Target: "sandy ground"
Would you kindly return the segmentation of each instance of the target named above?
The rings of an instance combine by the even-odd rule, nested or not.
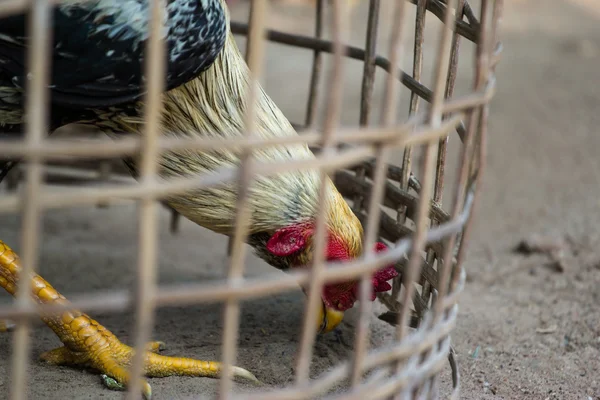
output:
[[[453,337],[462,373],[462,399],[600,399],[600,313],[598,309],[600,280],[598,168],[594,152],[600,145],[596,130],[600,123],[600,92],[596,86],[600,79],[600,8],[585,0],[515,0],[506,2],[503,37],[505,52],[498,71],[499,88],[491,110],[489,156],[485,186],[467,262],[469,281],[461,301],[459,322]],[[88,208],[54,211],[45,215],[40,273],[66,295],[126,287],[132,283],[135,259],[137,213],[132,204],[105,209]],[[248,368],[267,384],[280,387],[292,381],[304,296],[298,291],[244,304],[240,332],[238,364]],[[168,234],[168,214],[161,209],[160,283],[177,283],[219,278],[224,274],[226,240],[183,220],[178,236]],[[167,354],[213,359],[220,357],[221,307],[214,304],[158,309],[153,337],[168,343]],[[103,389],[97,374],[36,362],[38,355],[60,344],[52,332],[40,323],[35,326],[28,387],[31,399],[120,398],[120,394]],[[303,121],[310,53],[269,46],[265,88],[291,120]],[[315,376],[351,355],[354,324],[352,314],[342,326],[342,342],[330,334],[318,339],[311,376]],[[151,380],[156,399],[209,398],[216,394],[217,380],[172,377]],[[511,252],[520,240],[536,234],[565,240],[563,272],[553,267],[545,255],[524,256]],[[280,29],[310,34],[311,9],[298,7],[277,7],[271,25]],[[360,64],[348,66],[347,92],[343,117],[344,123],[357,124]],[[127,343],[131,340],[132,318],[127,314],[95,313],[97,319]],[[0,398],[7,398],[11,335],[0,335]],[[2,215],[0,237],[8,243],[18,243],[18,217]],[[390,328],[373,317],[372,346],[383,342],[390,336]],[[273,270],[251,256],[247,274],[256,276]],[[352,41],[360,45],[365,26],[353,25]],[[246,5],[238,3],[233,16],[244,17]],[[458,81],[468,83],[468,58],[465,76]],[[1,294],[0,302],[10,302],[10,297]]]

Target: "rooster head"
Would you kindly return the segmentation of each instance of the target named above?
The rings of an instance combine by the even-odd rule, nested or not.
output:
[[[279,229],[273,234],[267,243],[267,251],[278,257],[289,257],[292,266],[299,267],[308,265],[312,262],[313,245],[312,241],[315,231],[314,224],[302,224]],[[319,333],[325,333],[331,331],[341,322],[345,311],[353,307],[359,296],[359,280],[336,282],[325,285],[321,294],[322,304],[319,305]],[[326,258],[328,262],[341,262],[351,260],[357,257],[356,250],[344,239],[330,230],[327,237]],[[374,274],[371,278],[372,282],[371,301],[375,300],[377,292],[384,292],[390,290],[392,286],[387,282],[399,274],[393,266],[387,266]],[[378,242],[375,246],[375,251],[380,252],[387,250],[386,244]]]

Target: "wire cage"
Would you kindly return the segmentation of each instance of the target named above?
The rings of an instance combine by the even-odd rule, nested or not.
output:
[[[163,305],[180,305],[219,301],[225,303],[221,387],[221,398],[234,398],[229,370],[236,360],[240,302],[310,284],[298,355],[295,382],[286,387],[236,396],[248,399],[305,399],[319,397],[345,378],[350,380],[347,390],[333,397],[350,399],[369,398],[431,399],[440,397],[440,373],[450,365],[452,380],[450,399],[459,397],[460,381],[457,360],[449,339],[457,320],[457,300],[466,279],[463,263],[485,160],[488,111],[495,87],[495,68],[502,52],[498,36],[503,0],[394,0],[388,55],[377,49],[382,0],[370,0],[364,49],[347,45],[348,3],[342,0],[316,0],[314,37],[269,30],[265,25],[267,0],[252,0],[248,23],[231,20],[231,32],[248,38],[246,58],[253,79],[260,77],[266,40],[314,51],[304,124],[293,124],[301,135],[277,141],[253,138],[254,116],[248,114],[245,139],[217,141],[204,138],[160,140],[157,114],[160,107],[161,73],[162,44],[156,33],[161,25],[152,21],[149,50],[146,134],[140,138],[98,144],[70,138],[46,141],[42,124],[47,116],[44,72],[48,64],[44,38],[51,1],[6,0],[0,4],[0,16],[20,12],[30,6],[37,23],[31,25],[31,84],[28,88],[28,127],[24,141],[0,141],[0,154],[25,161],[11,171],[4,182],[8,190],[0,198],[0,213],[22,214],[22,277],[34,273],[38,251],[40,214],[46,209],[90,205],[104,206],[125,199],[138,201],[140,211],[137,280],[133,290],[81,297],[67,304],[40,305],[31,302],[27,290],[18,290],[15,305],[0,307],[0,322],[5,318],[17,321],[11,368],[11,398],[25,399],[29,344],[28,340],[31,318],[77,309],[87,312],[135,310],[137,316],[135,346],[140,350],[148,340],[155,307]],[[366,252],[361,258],[344,265],[332,265],[317,257],[311,269],[257,279],[243,277],[247,220],[247,189],[255,175],[266,175],[298,168],[318,168],[324,176],[328,173],[365,228],[365,242],[385,241],[391,251],[377,255]],[[229,241],[230,266],[226,280],[204,284],[160,286],[155,283],[157,222],[154,211],[158,200],[170,193],[238,181],[238,229]],[[394,337],[385,347],[369,350],[366,345],[371,302],[359,301],[360,316],[352,358],[310,382],[309,370],[314,340],[314,306],[325,283],[344,277],[369,282],[370,273],[392,262],[400,275],[394,278],[392,292],[376,294],[388,311],[378,317],[389,323]],[[244,151],[239,168],[183,180],[159,183],[154,178],[158,153],[183,149],[233,148]],[[360,121],[356,128],[339,128],[343,67],[348,57],[363,62]],[[308,144],[317,156],[315,160],[265,166],[251,159],[252,149],[293,142]],[[459,152],[451,205],[447,210],[442,205],[449,140],[457,140]],[[454,94],[463,42],[473,43],[471,85],[463,95]],[[333,56],[327,82],[326,119],[320,132],[315,129],[319,90],[324,85],[324,54]],[[386,71],[380,124],[375,127],[372,121],[375,74],[378,69]],[[440,22],[435,58],[424,59],[425,23],[433,18]],[[138,152],[143,155],[143,168],[136,184],[130,181],[120,159]],[[400,82],[410,95],[408,117],[400,122],[397,114]],[[45,191],[42,182],[84,185],[58,193]],[[412,32],[412,73],[404,72],[401,67],[409,53],[403,44]],[[424,82],[423,69],[427,63],[434,66],[430,88]],[[132,376],[142,375],[142,357],[133,359]],[[135,398],[141,384],[132,378],[128,393]],[[179,215],[173,210],[171,230],[177,230]],[[360,299],[368,299],[368,285],[361,284]],[[391,150],[402,149],[402,157],[394,162]],[[153,17],[160,15],[160,2],[154,1]],[[323,209],[317,222],[317,238],[323,223]],[[414,17],[414,32],[406,28],[408,20]],[[248,92],[250,101],[256,96],[256,89]],[[23,181],[23,191],[14,191]],[[328,27],[331,39],[325,39]],[[105,186],[94,187],[101,180]]]

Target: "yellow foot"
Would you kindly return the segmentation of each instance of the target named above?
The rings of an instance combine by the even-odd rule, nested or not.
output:
[[[111,390],[125,390],[126,386],[129,381],[129,374],[128,370],[134,353],[134,349],[116,340],[109,340],[106,346],[91,346],[85,351],[73,351],[65,346],[43,353],[39,359],[50,364],[57,365],[79,366],[90,367],[101,372],[102,382]],[[165,348],[163,342],[150,342],[146,347],[147,351],[145,362],[145,375],[149,377],[184,376],[209,377],[218,377],[221,371],[221,366],[219,362],[203,361],[186,358],[163,356],[156,353]],[[256,377],[248,371],[238,367],[233,367],[233,376],[259,383]],[[150,400],[152,392],[150,386],[146,381],[142,381],[143,396]],[[99,332],[104,338],[108,336]]]
[[[5,320],[0,320],[0,332],[9,332],[13,330],[15,326],[12,322]]]
[[[43,321],[55,332],[65,346],[43,353],[41,359],[51,364],[90,367],[101,372],[104,383],[111,389],[124,389],[130,380],[129,369],[134,353],[134,349],[120,342],[117,337],[89,316],[79,311],[67,311],[57,315],[42,317]],[[197,360],[186,358],[164,356],[157,353],[165,346],[162,342],[150,342],[146,347],[146,353],[144,361],[144,374],[149,377],[186,376],[219,378],[222,368],[219,362]],[[0,285],[14,296],[17,290],[21,268],[18,256],[0,240]],[[31,296],[38,304],[58,304],[67,305],[68,301],[39,275],[35,274],[28,280],[31,287]],[[247,370],[237,367],[232,367],[232,376],[259,383],[256,377]],[[151,397],[151,386],[144,380],[142,386],[144,397],[148,399]],[[11,326],[5,324],[6,330]]]

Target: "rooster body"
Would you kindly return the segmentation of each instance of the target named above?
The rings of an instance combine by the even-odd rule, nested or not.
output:
[[[246,108],[246,90],[249,85],[247,68],[233,38],[230,34],[222,51],[210,68],[197,78],[164,94],[163,127],[164,135],[242,138],[244,129],[244,115]],[[288,269],[294,261],[286,257],[278,257],[266,249],[268,240],[278,229],[298,227],[299,232],[312,230],[317,212],[320,177],[316,170],[289,172],[267,177],[258,176],[251,182],[248,200],[251,213],[249,226],[250,242],[261,257],[281,269]],[[190,220],[213,231],[227,235],[233,234],[237,208],[237,183],[232,182],[215,187],[205,188],[168,198],[167,203]],[[218,150],[210,152],[189,151],[182,153],[168,153],[160,158],[160,174],[164,177],[178,177],[213,171],[221,168],[238,166],[240,161],[237,153],[227,150]],[[362,248],[362,225],[329,179],[326,199],[329,203],[328,226],[331,234],[347,240],[349,257],[359,255]],[[264,91],[259,89],[256,106],[257,118],[256,134],[262,138],[298,135],[293,127]],[[304,143],[295,145],[273,146],[253,151],[256,160],[266,162],[281,162],[305,159],[314,159],[314,155]],[[126,131],[139,134],[143,134],[143,119],[107,114],[99,116],[98,120],[108,122],[94,122],[113,137],[115,131]],[[135,163],[128,163],[136,173]],[[220,84],[225,76],[227,85]],[[229,65],[239,65],[232,70]]]
[[[244,130],[244,114],[247,108],[246,95],[249,74],[232,36],[228,35],[222,51],[210,68],[193,80],[164,94],[162,121],[163,135],[215,138],[242,138]],[[250,187],[249,202],[251,210],[250,233],[269,232],[296,222],[304,222],[316,213],[319,184],[319,175],[315,170],[282,174],[267,178],[257,177]],[[237,184],[233,182],[211,188],[205,188],[167,199],[168,203],[183,215],[198,224],[219,233],[229,235],[233,233],[237,204]],[[230,150],[192,151],[167,153],[160,158],[160,174],[165,177],[178,177],[214,171],[226,167],[234,167],[240,164],[239,154]],[[256,134],[262,138],[297,135],[290,123],[261,88],[258,93]],[[254,151],[253,155],[258,161],[279,162],[315,158],[306,145],[299,145],[274,146]],[[117,130],[143,135],[143,119],[119,115],[102,114],[93,123],[114,137]],[[141,115],[143,104],[138,103]],[[240,66],[232,69],[231,64]]]
[[[65,124],[74,122],[96,126],[115,139],[127,134],[144,134],[142,97],[144,43],[147,38],[147,1],[131,0],[118,3],[107,0],[96,1],[60,7],[54,11],[56,29],[53,59],[63,65],[53,69],[51,91],[51,131]],[[165,36],[168,46],[167,90],[163,95],[161,122],[162,135],[181,137],[243,137],[246,94],[250,81],[248,69],[230,31],[227,7],[221,0],[173,0],[168,2]],[[255,176],[249,188],[250,228],[248,242],[260,257],[281,270],[312,265],[315,227],[319,199],[320,175],[317,170],[287,172],[267,177]],[[25,27],[16,18],[0,21],[0,126],[10,133],[20,132],[25,117],[22,111],[24,70],[21,64],[27,40],[17,34]],[[237,184],[230,182],[207,188],[193,190],[166,198],[165,202],[191,221],[220,234],[233,235],[237,209]],[[327,177],[326,199],[328,203],[326,257],[330,261],[345,261],[361,256],[363,249],[363,230],[359,220]],[[162,154],[159,158],[159,175],[163,178],[182,177],[240,165],[239,154],[229,150],[218,149],[213,151],[189,151]],[[328,284],[323,291],[319,331],[327,332],[340,323],[344,311],[353,306],[357,299],[357,281]],[[257,117],[255,134],[263,138],[298,135],[291,124],[263,90],[259,89],[255,106]],[[315,159],[307,144],[273,146],[254,150],[253,155],[258,161],[275,162]],[[391,289],[387,281],[398,274],[389,266],[373,276],[373,301],[376,292]],[[97,68],[84,69],[85,63],[67,55],[87,55],[103,53]],[[58,330],[68,351],[86,351],[71,348],[73,329]],[[94,362],[99,356],[88,349],[91,359],[86,363],[115,376]],[[138,174],[137,158],[125,160],[134,176]],[[9,268],[2,261],[2,247],[9,248],[0,241],[0,285],[3,271]],[[112,355],[122,352],[122,344],[114,337]],[[65,32],[77,26],[82,37],[68,37]],[[195,375],[214,376],[212,372],[192,368]],[[15,160],[6,160],[0,171],[9,169]],[[384,250],[384,244],[377,244],[376,250]],[[95,42],[98,49],[88,49]],[[49,302],[38,297],[38,302]]]

